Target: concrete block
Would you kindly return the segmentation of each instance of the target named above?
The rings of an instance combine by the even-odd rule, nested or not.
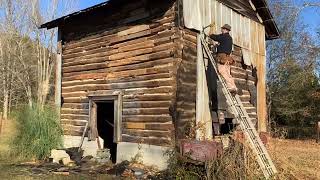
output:
[[[118,143],[117,150],[117,163],[119,163],[126,160],[131,161],[134,157],[138,156],[142,158],[140,159],[144,165],[157,167],[159,170],[163,170],[167,168],[168,164],[169,157],[165,155],[165,151],[166,152],[171,148],[165,147],[152,145],[142,144],[133,143],[121,142],[122,143]]]
[[[96,155],[98,148],[98,142],[96,141],[88,141],[88,139],[89,138],[85,137],[83,143],[82,148],[84,151],[83,157],[87,156],[92,155],[90,156],[96,157]],[[78,147],[80,143],[81,139],[81,136],[71,136],[65,135],[64,138],[64,148]],[[103,139],[99,138],[99,141],[102,148],[103,146]]]
[[[53,163],[58,163],[62,160],[65,159],[69,159],[70,162],[70,156],[65,152],[67,151],[61,150],[57,150],[53,149],[52,151],[51,149],[51,156],[49,157],[53,159]]]

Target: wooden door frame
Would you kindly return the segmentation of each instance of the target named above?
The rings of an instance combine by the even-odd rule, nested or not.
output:
[[[121,142],[122,138],[121,134],[122,132],[122,128],[121,130],[122,124],[122,92],[120,91],[115,91],[111,92],[103,93],[95,92],[89,93],[88,98],[89,96],[89,126],[94,119],[95,123],[95,127],[97,124],[96,114],[97,109],[95,108],[91,108],[95,105],[96,107],[96,103],[100,102],[109,101],[113,101],[114,103],[114,132],[113,139],[114,143],[118,143]]]

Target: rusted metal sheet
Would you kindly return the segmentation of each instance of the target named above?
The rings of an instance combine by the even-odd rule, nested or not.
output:
[[[209,161],[215,159],[221,155],[223,150],[223,148],[222,144],[217,142],[211,141],[207,141],[187,140],[181,140],[181,147],[180,145],[181,155],[184,156],[185,156],[193,160],[203,162]]]

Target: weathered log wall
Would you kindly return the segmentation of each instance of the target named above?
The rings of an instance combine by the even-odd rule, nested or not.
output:
[[[178,68],[177,81],[177,114],[176,131],[178,139],[187,138],[195,138],[195,131],[196,105],[197,68],[197,32],[192,31],[187,29],[180,30],[180,38],[178,42],[180,45],[179,47],[181,51],[181,61]]]
[[[122,142],[140,142],[148,144],[161,145],[170,144],[173,130],[172,116],[169,111],[175,101],[177,84],[176,75],[177,68],[176,49],[177,44],[175,41],[177,29],[174,22],[175,14],[173,1],[155,1],[143,1],[128,3],[113,9],[109,7],[107,14],[97,12],[91,15],[87,15],[81,23],[77,19],[63,27],[63,61],[62,95],[64,102],[61,111],[61,121],[66,135],[81,135],[85,124],[89,117],[89,101],[87,96],[89,92],[97,92],[105,90],[123,90],[123,111]]]
[[[196,84],[197,37],[197,33],[191,30],[181,28],[181,24],[174,0],[168,1],[155,0],[127,1],[115,1],[107,6],[107,10],[100,10],[78,17],[61,27],[63,45],[62,56],[62,95],[64,102],[61,111],[61,119],[65,134],[72,135],[81,135],[85,124],[89,118],[89,104],[88,93],[110,90],[121,90],[123,94],[123,105],[122,142],[136,142],[157,145],[170,145],[174,130],[178,139],[195,137],[194,129],[196,114]],[[256,94],[255,78],[252,68],[243,65],[240,47],[235,46],[233,54],[236,63],[232,68],[231,72],[236,81],[238,88],[242,90],[241,98],[251,118],[256,118],[256,109],[254,105]]]
[[[252,119],[253,122],[256,123],[257,119],[256,103],[257,99],[256,84],[257,78],[255,72],[256,71],[253,67],[245,65],[243,61],[243,59],[241,51],[241,47],[237,46],[234,46],[234,51],[232,52],[232,56],[235,61],[235,63],[231,68],[231,74],[235,80],[236,85],[239,90],[240,88],[239,94],[241,101],[242,99],[243,104],[249,115]]]

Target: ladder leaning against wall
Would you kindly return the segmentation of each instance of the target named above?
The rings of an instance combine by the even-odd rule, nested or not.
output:
[[[277,173],[277,171],[274,165],[266,148],[262,142],[257,131],[254,126],[240,99],[239,95],[232,95],[227,88],[226,81],[219,75],[217,68],[213,55],[211,53],[207,43],[204,38],[204,34],[202,32],[201,37],[201,43],[205,53],[210,60],[209,61],[212,65],[217,74],[218,78],[222,85],[222,90],[227,100],[227,103],[230,107],[232,111],[235,116],[235,119],[240,126],[241,129],[244,133],[247,141],[248,141],[251,148],[256,156],[259,165],[264,174],[265,178],[269,179],[270,178]]]

